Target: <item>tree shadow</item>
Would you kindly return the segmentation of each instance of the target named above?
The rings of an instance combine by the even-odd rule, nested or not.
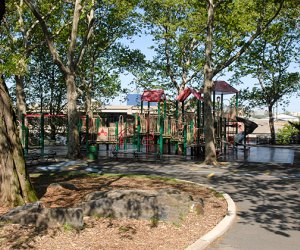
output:
[[[290,237],[289,231],[300,231],[300,213],[299,178],[293,178],[293,174],[298,173],[300,169],[294,165],[288,164],[275,164],[271,163],[267,164],[256,164],[246,163],[239,166],[228,167],[222,175],[215,175],[211,178],[207,178],[207,175],[196,171],[196,167],[190,168],[189,164],[173,164],[162,162],[150,165],[146,163],[135,164],[135,163],[119,164],[123,166],[116,167],[115,163],[112,164],[108,163],[103,165],[103,172],[108,173],[120,173],[133,174],[154,175],[162,177],[172,177],[204,184],[208,184],[228,193],[236,203],[247,203],[249,208],[245,211],[236,212],[241,219],[238,223],[247,224],[259,224],[259,226],[275,234],[281,235],[285,237]]]
[[[299,184],[298,180],[277,178],[256,179],[250,175],[246,176],[241,175],[241,176],[226,174],[228,175],[218,176],[212,179],[210,183],[219,188],[224,190],[228,189],[228,186],[232,186],[236,191],[229,193],[234,201],[242,203],[247,202],[249,207],[247,211],[238,211],[238,215],[241,219],[238,223],[247,224],[254,224],[258,222],[259,226],[273,233],[286,237],[290,237],[289,230],[300,231],[300,207]]]

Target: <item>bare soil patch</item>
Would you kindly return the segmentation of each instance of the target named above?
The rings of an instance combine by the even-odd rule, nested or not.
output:
[[[147,190],[170,189],[177,189],[196,199],[201,199],[204,203],[204,213],[200,215],[193,213],[183,215],[180,222],[167,222],[148,220],[120,219],[95,217],[84,217],[85,227],[81,230],[76,230],[67,225],[55,228],[49,228],[41,230],[31,226],[24,226],[13,224],[0,225],[0,249],[60,249],[184,249],[209,231],[219,222],[223,219],[227,211],[227,204],[223,197],[219,194],[207,188],[189,183],[159,178],[152,178],[132,176],[112,175],[84,175],[78,176],[46,175],[35,177],[32,179],[39,198],[43,203],[45,207],[74,207],[83,200],[86,195],[96,191],[139,189]],[[0,207],[0,214],[6,212],[6,208]],[[65,185],[49,185],[52,183],[62,183]]]

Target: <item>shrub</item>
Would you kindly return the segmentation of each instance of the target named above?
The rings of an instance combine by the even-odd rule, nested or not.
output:
[[[293,140],[293,138],[295,138],[299,135],[299,131],[293,126],[290,124],[285,124],[283,128],[278,130],[277,134],[276,135],[276,142],[279,144],[285,144],[283,145],[290,144]]]

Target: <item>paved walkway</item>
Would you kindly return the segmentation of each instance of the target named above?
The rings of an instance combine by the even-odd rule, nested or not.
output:
[[[240,160],[235,163],[228,163],[221,167],[200,166],[198,162],[173,157],[159,162],[151,161],[142,161],[129,159],[125,159],[117,161],[110,159],[102,159],[97,162],[91,163],[87,166],[83,161],[82,166],[77,164],[79,168],[87,168],[96,172],[100,170],[106,173],[135,173],[149,175],[155,175],[178,178],[195,182],[207,184],[219,190],[224,191],[230,195],[237,205],[237,219],[233,226],[224,236],[208,247],[208,249],[237,250],[245,250],[249,249],[262,250],[280,250],[284,249],[293,250],[300,249],[300,149],[299,147],[294,149],[281,150],[276,148],[276,152],[270,153],[274,159],[280,159],[279,163],[273,162],[264,163],[262,159],[266,154],[266,149],[261,151],[265,153],[260,155],[258,149],[255,150],[256,157],[252,156],[252,161],[256,159],[256,164],[247,160]]]
[[[243,163],[230,163],[226,166],[220,167],[214,167],[200,166],[195,162],[172,160],[160,163],[123,161],[124,162],[102,162],[101,165],[104,172],[123,173],[132,173],[151,174],[163,176],[174,177],[200,183],[204,183],[224,191],[230,195],[237,205],[237,220],[230,230],[220,239],[207,249],[216,249],[229,250],[233,249],[244,250],[250,249],[261,250],[280,250],[284,249],[293,250],[300,249],[300,167],[299,161],[300,157],[299,150],[289,151],[281,150],[282,154],[280,156],[280,149],[276,148],[276,154],[271,153],[274,158],[280,159],[280,163],[250,163],[248,160]],[[295,161],[285,163],[283,159],[286,158],[289,162],[293,152]],[[261,157],[257,156],[256,160],[259,162]],[[207,176],[213,173],[212,178]],[[257,155],[259,150],[255,150]]]

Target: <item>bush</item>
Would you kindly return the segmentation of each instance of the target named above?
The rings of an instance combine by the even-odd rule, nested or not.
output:
[[[277,134],[276,135],[276,142],[279,144],[284,144],[282,145],[290,144],[293,142],[295,142],[295,138],[298,138],[299,134],[299,130],[298,130],[293,126],[290,124],[285,124],[283,128],[278,130]]]

